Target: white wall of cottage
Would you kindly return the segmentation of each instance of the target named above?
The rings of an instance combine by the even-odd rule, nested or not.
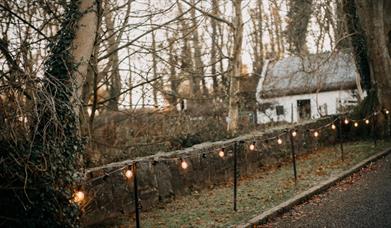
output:
[[[336,114],[339,106],[351,105],[357,103],[357,98],[354,96],[355,92],[351,90],[338,90],[336,91],[329,91],[316,93],[296,95],[263,99],[261,101],[262,103],[273,103],[274,107],[266,110],[265,112],[257,111],[257,118],[258,124],[264,123],[281,121],[292,122],[299,122],[299,118],[297,101],[302,100],[309,99],[311,108],[311,118],[318,118],[324,115],[329,115]],[[275,106],[282,105],[284,110],[283,115],[277,115],[277,111]],[[258,102],[261,100],[258,97]],[[293,109],[293,115],[291,114]],[[323,108],[326,106],[328,108]]]

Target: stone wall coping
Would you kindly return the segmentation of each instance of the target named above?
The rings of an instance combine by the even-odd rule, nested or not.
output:
[[[83,176],[87,179],[87,174],[102,170],[110,170],[130,165],[134,162],[147,161],[157,161],[167,159],[174,159],[187,154],[191,153],[195,151],[200,151],[209,149],[215,147],[217,148],[224,147],[224,145],[229,145],[237,141],[246,141],[264,136],[265,135],[274,133],[278,131],[295,128],[299,126],[315,123],[332,118],[334,116],[329,116],[321,118],[317,119],[314,119],[298,123],[282,125],[264,130],[260,130],[254,131],[250,133],[238,136],[234,138],[223,140],[211,142],[205,142],[198,144],[194,145],[190,147],[178,150],[167,152],[160,151],[156,154],[143,157],[138,157],[134,159],[130,159],[111,163],[101,166],[86,169]]]

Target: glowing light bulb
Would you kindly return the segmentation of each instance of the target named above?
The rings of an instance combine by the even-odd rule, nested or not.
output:
[[[221,156],[221,158],[225,156],[224,149],[222,148],[219,152],[218,154],[220,158]]]
[[[370,121],[367,119],[365,120],[365,124],[369,124]]]
[[[354,125],[354,127],[358,127],[358,122],[355,122]]]
[[[82,191],[77,191],[76,193],[75,191],[73,198],[74,202],[79,203],[80,203],[84,200],[85,196],[84,192]]]
[[[336,125],[334,124],[332,124],[331,127],[334,131],[336,129]]]
[[[131,178],[133,177],[133,173],[132,170],[128,169],[129,170],[126,170],[125,174],[126,178],[130,179]]]
[[[181,163],[181,167],[184,169],[187,169],[188,167],[188,163],[187,162],[183,160]]]
[[[349,122],[348,118],[347,120],[346,118],[344,121],[345,124],[348,124]]]
[[[389,110],[385,110],[385,114],[389,115],[387,114],[389,114]]]
[[[278,138],[277,142],[278,144],[282,144],[282,139],[280,138]]]
[[[292,135],[294,138],[297,134],[297,132],[295,131],[294,132],[293,130]]]
[[[318,137],[319,135],[319,134],[316,130],[314,133],[314,137]]]
[[[255,150],[255,142],[253,142],[253,143],[249,145],[249,148],[251,151]]]

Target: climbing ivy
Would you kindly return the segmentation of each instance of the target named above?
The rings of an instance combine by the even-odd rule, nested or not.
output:
[[[11,134],[7,137],[0,137],[1,158],[0,156],[1,186],[0,207],[7,210],[1,214],[5,221],[0,221],[0,226],[45,227],[79,227],[80,207],[71,200],[73,191],[76,187],[78,158],[84,149],[84,144],[79,134],[79,124],[71,100],[73,89],[73,74],[77,66],[73,63],[70,51],[72,42],[75,36],[78,21],[81,15],[78,9],[79,1],[73,0],[67,5],[60,31],[54,40],[49,46],[51,53],[45,63],[45,73],[44,78],[35,84],[36,92],[31,115],[31,123],[27,134],[19,134],[16,138]]]

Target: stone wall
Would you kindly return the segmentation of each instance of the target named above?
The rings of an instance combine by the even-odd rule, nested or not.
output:
[[[263,166],[276,164],[285,160],[290,160],[291,155],[289,135],[285,134],[280,137],[283,141],[282,145],[277,145],[277,139],[261,142],[261,141],[285,133],[287,128],[278,128],[246,135],[224,141],[202,143],[183,150],[162,153],[138,159],[138,186],[141,200],[142,210],[147,210],[186,194],[232,181],[233,177],[233,155],[232,144],[236,141],[245,141],[239,145],[238,154],[239,177],[248,176],[255,172],[259,172]],[[83,207],[84,213],[82,219],[84,224],[98,223],[108,218],[113,218],[120,215],[128,215],[134,211],[133,182],[126,179],[123,171],[115,171],[130,164],[135,160],[128,160],[87,170],[84,181],[86,194],[86,203]],[[330,122],[331,118],[327,118],[292,126],[299,132],[295,138],[295,146],[298,153],[310,152],[325,144],[329,145],[336,143],[336,132],[327,127],[322,130],[319,139],[314,138],[307,129],[322,126]],[[181,158],[186,160],[189,166],[186,170],[181,169],[180,162]],[[256,148],[253,152],[248,149],[248,144],[257,140]],[[225,147],[225,156],[222,158],[217,155],[221,147]]]

